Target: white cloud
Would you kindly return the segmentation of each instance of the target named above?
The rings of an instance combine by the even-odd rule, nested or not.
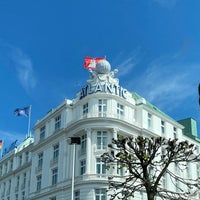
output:
[[[21,85],[26,91],[28,94],[36,85],[37,81],[35,76],[34,73],[33,65],[30,57],[25,54],[21,49],[14,46],[10,44],[5,43],[5,42],[0,40],[0,57],[1,65],[2,63],[5,67],[9,67],[15,70],[17,75],[17,77]]]
[[[34,75],[33,67],[31,59],[20,49],[15,47],[11,47],[11,55],[10,55],[12,60],[14,64],[15,70],[16,68],[18,78],[23,88],[28,92],[36,86],[36,79]]]
[[[199,65],[195,63],[182,62],[183,55],[179,52],[173,55],[164,56],[154,60],[151,63],[147,64],[146,68],[142,67],[143,71],[139,68],[144,65],[143,60],[140,60],[135,67],[131,74],[133,74],[127,83],[126,88],[132,91],[136,92],[161,109],[166,110],[164,111],[169,112],[188,101],[194,102],[197,97],[197,88],[199,81],[199,75],[198,73],[199,69]],[[127,79],[125,76],[121,78]]]
[[[140,53],[140,48],[137,48],[136,50],[132,52],[128,55],[126,56],[125,57],[123,53],[121,53],[121,54],[117,56],[116,61],[115,59],[114,63],[118,63],[116,68],[119,70],[118,75],[119,77],[124,76],[130,73],[135,67],[139,61],[140,57],[139,55]],[[117,61],[121,60],[120,61],[120,62]]]
[[[180,104],[184,102],[184,100],[190,97],[194,97],[196,92],[196,86],[198,81],[198,77],[197,73],[198,65],[194,64],[190,64],[188,69],[188,65],[181,63],[176,63],[170,62],[166,64],[164,60],[164,62],[154,63],[149,66],[140,79],[139,89],[147,99],[149,101],[156,104],[157,106],[166,110],[170,111],[174,108]]]

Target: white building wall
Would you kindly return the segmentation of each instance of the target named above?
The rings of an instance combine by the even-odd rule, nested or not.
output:
[[[68,137],[81,137],[87,134],[87,144],[84,152],[80,145],[76,145],[75,176],[75,191],[80,191],[80,200],[95,200],[95,189],[108,188],[107,179],[109,175],[117,175],[117,168],[111,169],[104,174],[97,174],[97,166],[96,159],[110,149],[97,149],[97,131],[107,131],[107,144],[111,143],[113,136],[115,139],[118,135],[131,135],[135,136],[139,135],[150,136],[164,136],[168,138],[174,138],[174,127],[176,127],[177,135],[178,139],[186,139],[194,141],[182,135],[182,131],[183,127],[172,119],[163,114],[158,110],[149,106],[144,98],[136,99],[132,98],[131,93],[127,92],[127,97],[123,98],[117,94],[101,92],[94,92],[93,94],[89,94],[80,100],[78,96],[72,101],[66,100],[56,108],[51,110],[47,115],[37,122],[34,128],[35,135],[34,136],[35,142],[31,147],[27,146],[17,151],[13,152],[4,159],[0,161],[0,165],[3,174],[0,178],[0,199],[5,200],[4,198],[8,196],[5,192],[8,188],[9,179],[12,183],[10,197],[13,200],[15,199],[16,191],[15,192],[17,177],[20,177],[19,187],[23,186],[23,173],[27,173],[26,185],[24,189],[18,191],[19,200],[22,198],[22,191],[24,191],[28,200],[48,200],[55,196],[57,200],[71,200],[72,160],[73,162],[73,145],[69,145],[67,141]],[[99,99],[107,99],[107,110],[105,116],[99,116]],[[53,162],[53,146],[59,143],[59,153],[58,162]],[[58,183],[52,186],[52,169],[58,167]],[[61,114],[61,126],[59,130],[55,131],[55,117]],[[124,115],[119,117],[117,114],[117,103],[124,105]],[[25,166],[27,148],[31,149],[31,164]],[[175,191],[176,188],[167,175],[166,180],[167,187]],[[145,194],[141,192],[137,192],[134,199],[139,200],[146,200]],[[43,164],[41,169],[38,168],[38,155],[43,151]],[[85,173],[81,176],[80,164],[85,158],[86,166]],[[13,169],[15,173],[7,175],[11,157],[13,160]],[[40,141],[40,129],[45,125],[45,139]],[[37,176],[42,174],[41,187],[37,192]],[[83,105],[88,103],[88,114],[83,117]],[[165,133],[161,134],[161,121],[165,122]],[[189,168],[191,172],[197,171],[197,166],[191,164]],[[149,127],[148,120],[148,113],[151,113],[151,127]],[[184,171],[181,175],[186,177],[191,176]],[[20,155],[22,155],[22,166],[19,166],[20,162]],[[174,170],[175,166],[171,164],[170,169]],[[196,173],[192,173],[191,177],[195,177]],[[198,142],[195,144],[199,146]]]

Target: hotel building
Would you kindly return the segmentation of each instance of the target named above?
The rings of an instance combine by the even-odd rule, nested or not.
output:
[[[66,99],[59,105],[55,108],[51,109],[43,118],[37,121],[34,127],[34,138],[28,137],[17,147],[3,156],[0,161],[0,200],[69,200],[73,197],[74,200],[104,200],[109,199],[106,190],[108,186],[108,175],[122,176],[125,172],[124,171],[115,169],[106,170],[105,164],[101,159],[101,155],[108,150],[108,144],[119,135],[136,136],[140,135],[147,136],[163,136],[167,138],[177,138],[181,140],[187,140],[197,146],[197,152],[200,145],[197,135],[196,123],[194,119],[189,118],[178,122],[173,119],[136,93],[132,93],[120,86],[119,81],[116,77],[117,70],[111,71],[111,67],[108,61],[104,60],[98,62],[95,71],[89,70],[89,79],[84,87],[80,91],[73,100]],[[182,175],[186,177],[195,177],[200,175],[200,165],[189,165],[187,169]],[[169,177],[163,177],[163,186],[176,191],[176,187],[170,183]],[[145,200],[147,195],[142,191],[138,191],[134,199],[139,200]],[[80,144],[69,144],[69,138],[76,137],[80,138]],[[198,196],[193,199],[200,199]]]

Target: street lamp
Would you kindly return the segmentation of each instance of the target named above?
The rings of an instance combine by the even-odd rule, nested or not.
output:
[[[72,189],[71,194],[71,200],[74,200],[74,184],[75,168],[75,161],[76,149],[76,145],[80,145],[81,144],[81,140],[80,137],[71,137],[67,139],[68,143],[68,144],[73,145],[73,153],[72,168],[72,182],[71,191]]]

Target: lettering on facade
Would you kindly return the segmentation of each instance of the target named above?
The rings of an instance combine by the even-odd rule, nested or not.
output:
[[[85,97],[90,94],[100,92],[104,93],[108,93],[116,95],[121,97],[125,99],[127,98],[127,90],[116,84],[113,84],[104,82],[103,84],[99,82],[94,85],[88,84],[86,87],[82,88],[81,92],[80,93],[80,99],[84,98]]]

